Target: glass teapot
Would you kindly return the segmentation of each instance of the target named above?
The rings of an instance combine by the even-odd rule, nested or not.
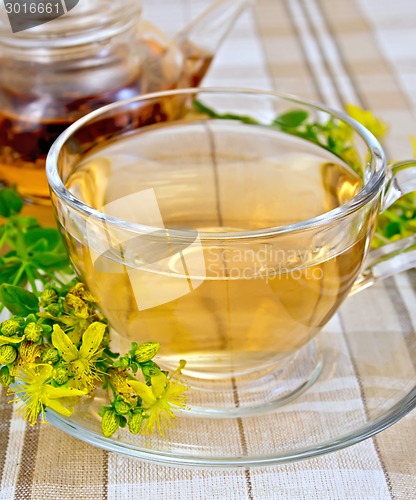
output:
[[[38,26],[12,33],[10,9],[18,10],[13,5],[20,4],[19,13],[33,3],[18,0],[10,3],[4,2],[5,10],[0,10],[0,183],[16,186],[22,196],[37,203],[48,203],[49,194],[44,167],[47,153],[54,140],[68,125],[87,113],[111,102],[158,90],[197,86],[206,72],[218,46],[236,19],[247,5],[247,0],[219,0],[171,40],[156,28],[141,19],[141,0],[86,0],[72,1],[73,8],[56,19],[46,22],[41,11],[37,12]],[[36,9],[43,3],[38,0]]]

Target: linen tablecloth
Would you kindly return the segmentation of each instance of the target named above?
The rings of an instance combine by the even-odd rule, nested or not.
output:
[[[178,469],[139,462],[96,449],[63,433],[49,425],[28,427],[6,402],[3,389],[0,404],[0,500],[51,499],[102,500],[157,498],[173,500],[180,499],[409,499],[416,498],[416,412],[412,413],[390,428],[373,438],[354,446],[326,456],[292,464],[261,469],[244,469],[225,471]],[[387,151],[391,159],[403,159],[412,155],[408,136],[416,133],[416,1],[410,0],[257,0],[252,10],[243,15],[225,41],[203,85],[250,87],[276,89],[323,102],[340,109],[346,103],[353,103],[372,110],[391,125],[386,144]],[[416,381],[415,360],[408,348],[413,345],[416,328],[416,274],[412,272],[384,282],[373,294],[363,294],[364,307],[372,310],[381,325],[395,322],[403,333],[403,363],[408,363]],[[169,33],[173,33],[209,4],[211,0],[144,0],[144,16]],[[345,316],[354,315],[347,302]],[[378,297],[377,307],[374,312],[374,297]]]

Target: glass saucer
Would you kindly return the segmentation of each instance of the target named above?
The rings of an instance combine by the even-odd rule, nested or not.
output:
[[[412,271],[384,281],[349,298],[336,316],[315,339],[306,346],[303,355],[311,357],[315,352],[316,362],[306,383],[297,383],[290,371],[284,371],[282,377],[291,376],[290,380],[275,380],[276,388],[286,383],[294,390],[278,399],[278,403],[257,411],[246,394],[256,393],[256,387],[249,384],[249,391],[240,390],[235,382],[231,389],[217,392],[199,388],[188,390],[192,409],[179,414],[174,426],[166,431],[164,436],[131,435],[126,429],[121,429],[110,439],[102,437],[98,412],[101,405],[107,403],[102,392],[78,405],[70,419],[48,411],[48,419],[51,424],[77,438],[100,448],[160,464],[193,467],[218,468],[274,465],[313,457],[341,449],[359,442],[385,429],[399,420],[416,406],[416,298],[412,283],[416,284],[416,272]],[[204,398],[217,398],[214,407],[225,411],[211,412],[202,410]],[[243,408],[246,400],[248,411],[232,411]],[[257,388],[260,393],[265,388],[260,384]]]

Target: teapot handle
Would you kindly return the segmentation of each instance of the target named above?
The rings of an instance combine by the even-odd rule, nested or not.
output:
[[[187,26],[176,35],[175,40],[184,50],[186,56],[189,51],[189,46],[193,47],[199,51],[199,55],[202,52],[212,57],[225,37],[231,29],[234,23],[247,6],[253,3],[252,0],[217,0],[204,11]]]
[[[416,234],[409,237],[404,238],[370,251],[364,265],[364,268],[354,284],[350,293],[352,294],[370,286],[378,280],[406,271],[416,266]],[[416,191],[416,158],[393,164],[388,167],[387,180],[384,191],[384,195],[381,207],[381,213],[388,208],[396,201],[405,194]]]

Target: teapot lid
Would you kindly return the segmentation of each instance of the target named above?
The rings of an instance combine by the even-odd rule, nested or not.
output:
[[[0,3],[0,43],[16,47],[30,45],[54,48],[82,45],[110,37],[126,29],[126,24],[130,25],[137,22],[141,12],[141,0],[47,0],[36,2],[29,0],[8,0]]]

